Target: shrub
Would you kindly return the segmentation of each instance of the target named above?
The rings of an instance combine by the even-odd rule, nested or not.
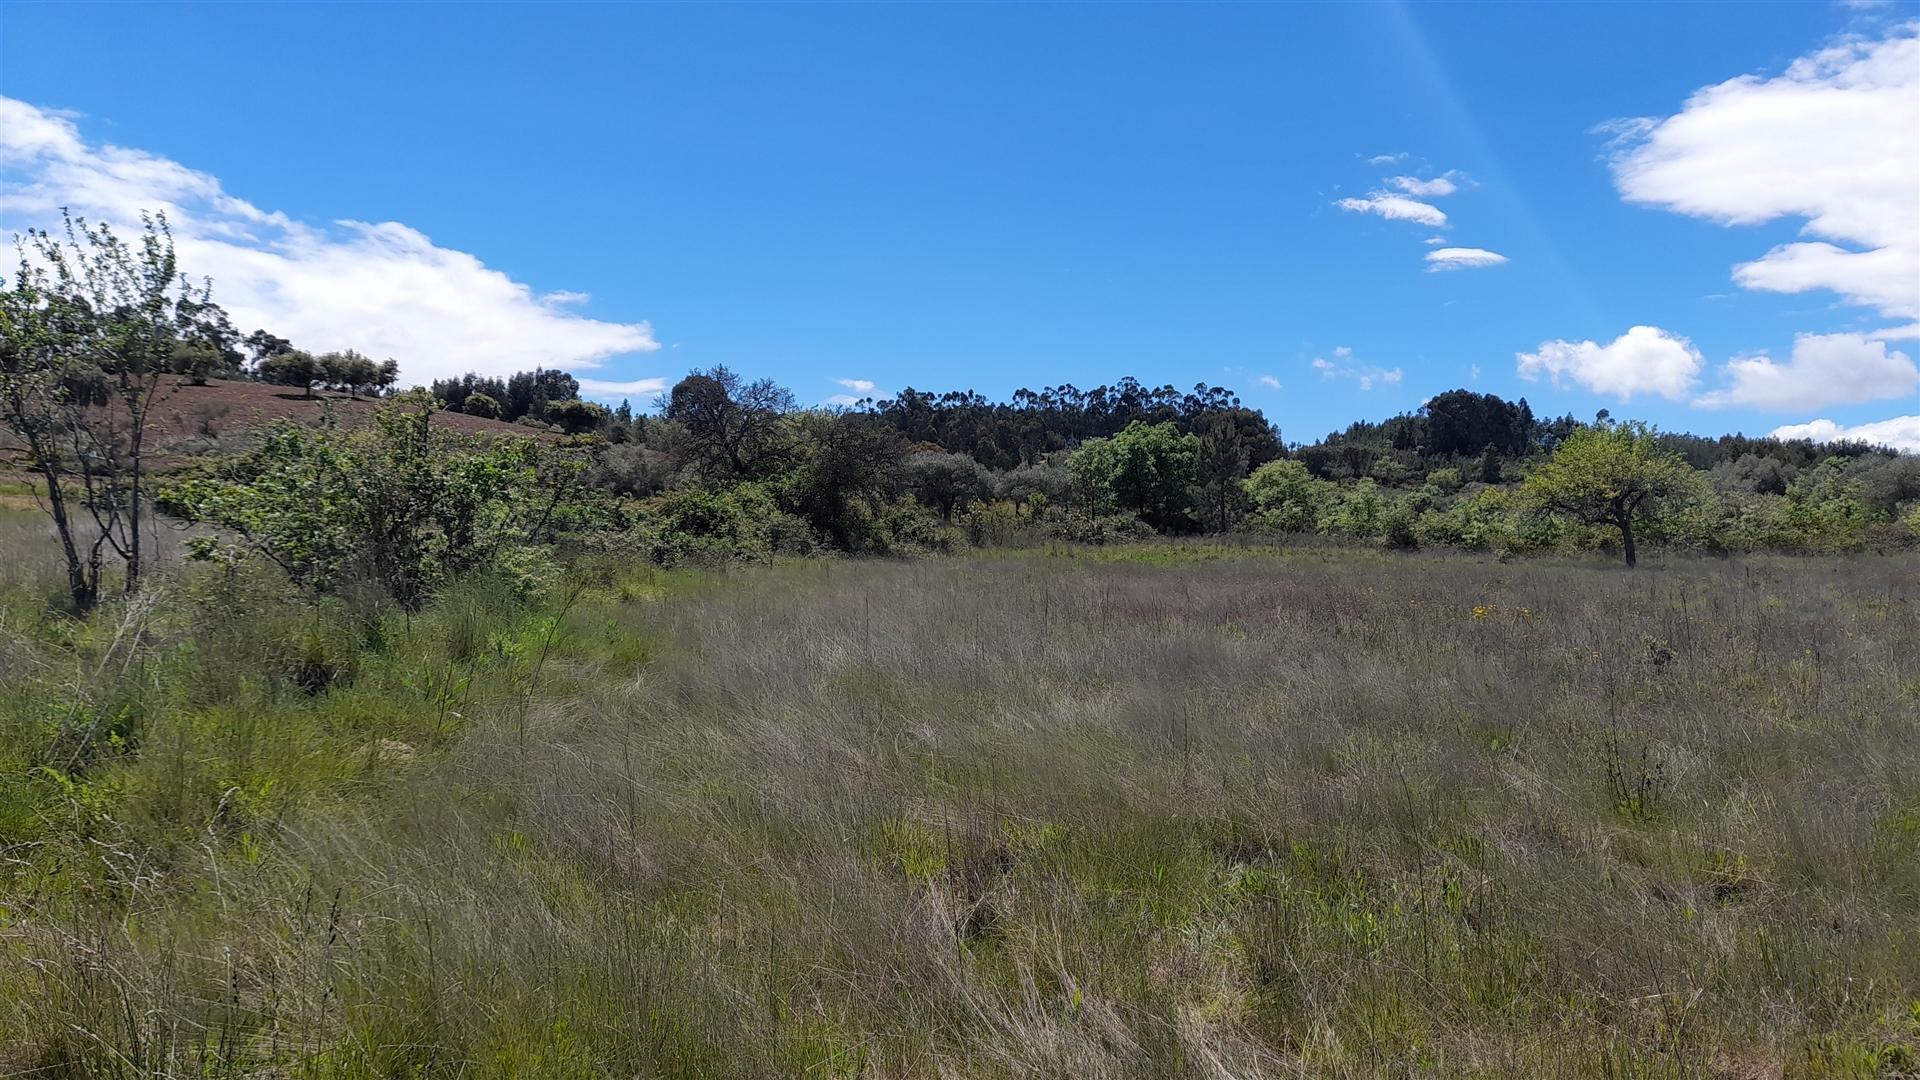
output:
[[[1008,547],[1031,545],[1043,535],[1032,517],[1023,515],[1015,502],[1002,499],[991,501],[975,501],[954,517],[955,523],[964,533],[969,543],[977,547]]]
[[[481,440],[432,425],[435,399],[416,391],[381,405],[370,428],[349,432],[327,425],[316,429],[288,423],[276,426],[252,452],[181,479],[163,492],[163,506],[190,520],[216,525],[239,538],[238,552],[259,555],[281,567],[294,581],[320,592],[332,592],[351,582],[366,582],[412,608],[457,575],[497,566],[515,548],[550,543],[563,527],[603,528],[609,517],[583,504],[585,457],[578,448],[544,447],[532,439]],[[209,536],[196,539],[195,554],[209,558],[234,550]]]
[[[771,493],[761,484],[751,483],[725,488],[688,488],[669,492],[647,502],[641,510],[639,532],[643,549],[650,561],[665,566],[718,563],[768,558],[777,553],[807,553],[814,547],[813,533],[802,521],[780,511]]]
[[[1245,525],[1249,532],[1294,532],[1309,531],[1316,527],[1322,509],[1338,490],[1331,483],[1315,478],[1303,463],[1287,458],[1264,463],[1243,481],[1243,488],[1254,510],[1254,514]]]
[[[1136,516],[1128,514],[1091,515],[1081,511],[1053,511],[1045,516],[1044,523],[1047,533],[1054,538],[1077,543],[1101,545],[1144,540],[1156,535],[1155,530]]]
[[[458,410],[468,415],[486,419],[499,419],[501,415],[501,403],[493,397],[484,393],[472,393],[459,405]]]

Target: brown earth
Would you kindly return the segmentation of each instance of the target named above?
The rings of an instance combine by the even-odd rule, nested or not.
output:
[[[159,472],[173,468],[209,446],[204,440],[251,430],[279,420],[317,424],[330,409],[342,426],[354,427],[369,423],[379,399],[353,398],[341,392],[317,391],[309,398],[296,388],[256,382],[215,380],[198,387],[171,378],[160,388],[150,414],[149,445],[152,455],[150,465]],[[467,433],[555,438],[554,434],[511,423],[441,411],[434,414],[435,425]],[[20,448],[9,432],[0,426],[0,482],[28,482],[31,478],[19,469],[14,457]],[[0,509],[12,508],[11,503],[26,496],[9,496]]]
[[[257,427],[276,419],[317,423],[329,408],[343,425],[355,426],[369,422],[378,399],[352,398],[342,393],[318,390],[310,399],[297,389],[258,382],[214,380],[201,387],[172,382],[161,388],[153,409],[154,431],[162,443],[193,437],[216,436]],[[534,434],[533,430],[519,425],[443,411],[435,414],[435,424],[466,432],[523,435]]]

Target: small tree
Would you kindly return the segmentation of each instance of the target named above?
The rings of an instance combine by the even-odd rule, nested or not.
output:
[[[548,543],[556,532],[598,519],[581,481],[590,458],[582,448],[544,446],[532,438],[484,439],[436,427],[430,422],[438,402],[422,391],[393,396],[377,407],[372,426],[354,431],[281,423],[248,455],[179,479],[166,494],[166,505],[186,518],[217,525],[239,539],[241,546],[278,564],[295,581],[323,593],[359,579],[379,586],[408,608],[419,606],[440,586],[463,573],[499,566],[512,550]],[[202,552],[211,554],[218,541],[202,539]]]
[[[711,476],[748,477],[764,474],[791,454],[793,446],[784,417],[796,410],[793,395],[767,378],[749,383],[722,365],[705,372],[694,372],[675,385],[661,403],[663,417],[680,425],[685,433],[683,448],[689,461]]]
[[[1219,533],[1226,533],[1247,505],[1241,481],[1247,476],[1249,453],[1235,421],[1230,416],[1205,424],[1196,444],[1194,473],[1195,477],[1192,494],[1196,512],[1204,528]]]
[[[1111,438],[1090,440],[1068,457],[1066,466],[1076,486],[1095,514],[1110,513],[1116,509],[1133,513],[1157,529],[1167,530],[1184,518],[1188,505],[1199,441],[1195,436],[1180,433],[1171,421],[1154,424],[1136,420]]]
[[[993,494],[992,478],[986,469],[970,456],[935,450],[920,450],[909,455],[904,463],[908,484],[920,500],[938,511],[943,521],[950,521],[956,508],[971,502],[988,498]]]
[[[499,419],[501,415],[501,404],[493,397],[484,393],[474,393],[465,397],[458,411],[474,417],[486,419]]]
[[[1266,526],[1290,532],[1304,532],[1314,530],[1324,503],[1328,501],[1331,482],[1316,479],[1303,463],[1290,459],[1280,459],[1260,465],[1242,484],[1243,490],[1257,512],[1264,517]]]
[[[1662,501],[1685,492],[1692,471],[1678,455],[1659,452],[1654,429],[1641,422],[1614,424],[1604,422],[1578,430],[1562,441],[1549,460],[1527,477],[1523,488],[1547,510],[1590,525],[1610,524],[1620,531],[1626,567],[1637,565],[1635,524],[1657,510]]]
[[[312,398],[315,384],[327,380],[328,370],[322,360],[302,350],[291,349],[268,355],[258,363],[256,370],[261,379],[272,384],[300,387],[306,397]]]
[[[599,404],[575,398],[567,400],[549,403],[546,408],[545,420],[569,434],[578,435],[595,431],[607,421],[611,414],[607,408]]]
[[[97,604],[106,552],[111,551],[124,564],[126,592],[137,591],[144,568],[147,489],[145,442],[150,414],[175,363],[179,342],[206,339],[197,322],[211,308],[205,287],[194,290],[179,270],[165,216],[143,216],[144,234],[138,247],[129,246],[106,228],[67,217],[63,236],[32,230],[19,243],[18,265],[9,286],[0,289],[0,419],[25,449],[25,466],[37,475],[64,555],[73,607],[82,612]]]

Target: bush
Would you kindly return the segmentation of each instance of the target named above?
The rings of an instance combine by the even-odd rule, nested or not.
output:
[[[597,457],[587,476],[587,482],[594,487],[617,494],[643,497],[656,494],[665,488],[671,471],[671,462],[667,455],[635,443],[618,443],[606,447]]]
[[[1419,541],[1416,529],[1417,514],[1413,507],[1405,500],[1392,504],[1381,518],[1382,539],[1389,548],[1409,550],[1419,547]]]
[[[1264,463],[1243,481],[1243,488],[1254,510],[1254,514],[1247,527],[1252,532],[1296,532],[1309,531],[1316,527],[1322,510],[1338,494],[1335,485],[1314,477],[1303,463],[1287,458]]]
[[[761,484],[743,484],[724,489],[688,488],[669,492],[649,501],[641,509],[639,531],[642,549],[652,562],[665,566],[765,559],[779,553],[810,553],[814,546],[812,531],[800,520],[780,511],[772,495]]]
[[[391,399],[377,410],[372,427],[349,432],[327,425],[316,429],[283,422],[249,453],[182,478],[162,491],[162,506],[191,520],[216,525],[239,539],[236,547],[209,536],[195,538],[194,554],[207,559],[258,555],[277,565],[299,584],[325,594],[363,582],[414,608],[450,579],[476,570],[499,569],[515,549],[548,544],[565,528],[603,528],[612,520],[601,508],[586,506],[581,479],[587,460],[577,448],[544,447],[532,439],[479,439],[432,425],[437,402],[422,391]]]
[[[467,396],[457,410],[473,417],[488,419],[499,419],[501,415],[501,403],[493,397],[484,393],[475,393]]]
[[[1057,511],[1046,514],[1043,524],[1049,536],[1069,542],[1100,545],[1138,541],[1156,536],[1155,530],[1136,516],[1129,514],[1093,515],[1078,511]]]
[[[1022,514],[1016,502],[1003,499],[991,501],[975,501],[954,517],[955,523],[964,533],[969,543],[976,547],[1004,547],[1027,546],[1037,542],[1044,534],[1032,517]]]

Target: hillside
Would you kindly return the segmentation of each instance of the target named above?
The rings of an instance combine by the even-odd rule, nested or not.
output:
[[[296,388],[251,381],[214,380],[201,387],[177,383],[162,388],[154,409],[155,426],[163,445],[196,437],[214,437],[255,428],[277,419],[316,423],[330,408],[341,423],[354,427],[369,421],[378,400],[322,390],[308,398]],[[466,432],[529,435],[528,427],[444,411],[435,414],[434,423]]]

